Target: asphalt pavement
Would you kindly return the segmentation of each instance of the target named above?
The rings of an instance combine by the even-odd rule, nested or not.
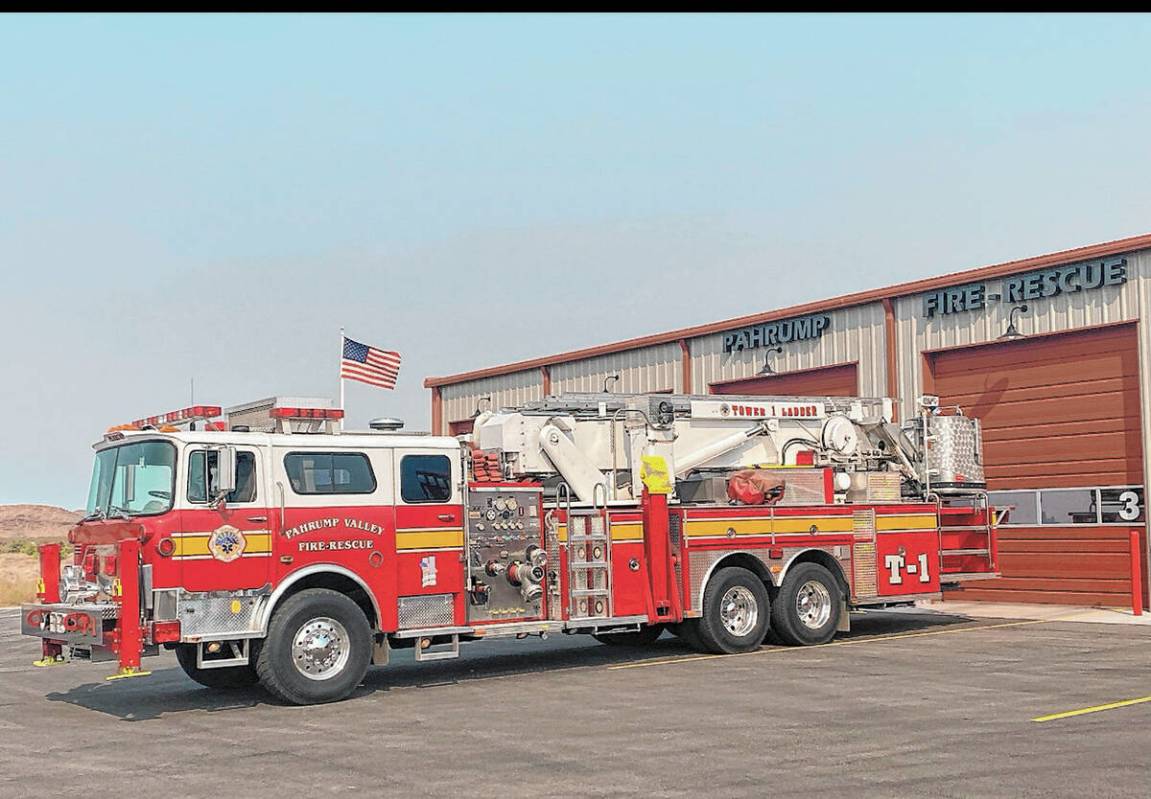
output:
[[[1151,701],[1112,705],[1151,696],[1151,628],[1070,623],[1056,620],[972,619],[925,612],[874,612],[853,616],[853,631],[827,646],[802,649],[769,646],[745,656],[700,656],[669,635],[642,649],[603,646],[584,636],[469,644],[458,660],[418,664],[403,652],[386,668],[373,668],[352,698],[339,704],[302,708],[277,705],[259,690],[211,691],[186,679],[170,653],[145,661],[150,677],[107,683],[114,664],[80,664],[34,669],[39,643],[19,636],[16,610],[0,610],[0,796],[235,797],[254,799],[333,795],[491,797],[978,797],[1142,797],[1151,795]]]

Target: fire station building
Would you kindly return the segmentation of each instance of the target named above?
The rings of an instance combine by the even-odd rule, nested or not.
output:
[[[983,422],[986,475],[993,502],[1014,508],[1000,531],[1001,579],[970,584],[959,593],[967,599],[1129,607],[1131,584],[1130,531],[1141,533],[1144,602],[1147,606],[1146,453],[1151,447],[1151,239],[1149,234],[593,347],[424,381],[432,393],[432,430],[452,434],[467,432],[479,411],[541,399],[551,393],[610,391],[762,395],[849,395],[894,397],[901,420],[915,413],[919,395],[938,394],[942,405],[957,405]]]

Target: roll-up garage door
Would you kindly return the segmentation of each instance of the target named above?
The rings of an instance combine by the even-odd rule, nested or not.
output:
[[[858,390],[857,363],[850,363],[826,367],[713,384],[710,391],[715,394],[735,394],[777,396],[857,396]]]
[[[454,436],[470,433],[474,430],[474,419],[465,419],[467,420],[449,421],[449,435]]]
[[[1001,580],[970,584],[959,594],[966,599],[1121,606],[1130,603],[1129,530],[1145,532],[1138,345],[1134,324],[935,352],[927,356],[927,392],[938,394],[943,405],[957,405],[982,421],[986,475],[994,503],[1013,507],[1000,531]]]

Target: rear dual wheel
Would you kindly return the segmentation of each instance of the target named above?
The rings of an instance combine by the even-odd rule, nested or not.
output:
[[[749,570],[739,567],[726,567],[713,574],[704,592],[701,616],[697,619],[686,620],[680,624],[678,634],[694,648],[716,654],[733,654],[752,651],[759,648],[767,632],[771,610],[767,590],[762,580]]]
[[[833,638],[839,626],[842,612],[842,594],[838,582],[826,568],[816,563],[807,562],[794,565],[788,572],[774,600],[771,612],[771,630],[783,643],[796,646],[825,644]]]

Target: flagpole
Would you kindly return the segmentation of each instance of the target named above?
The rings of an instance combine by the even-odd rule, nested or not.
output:
[[[345,410],[345,380],[342,374],[342,365],[345,337],[344,327],[340,327],[340,353],[339,406],[340,410]],[[339,428],[342,432],[344,425],[344,419],[340,419]]]

